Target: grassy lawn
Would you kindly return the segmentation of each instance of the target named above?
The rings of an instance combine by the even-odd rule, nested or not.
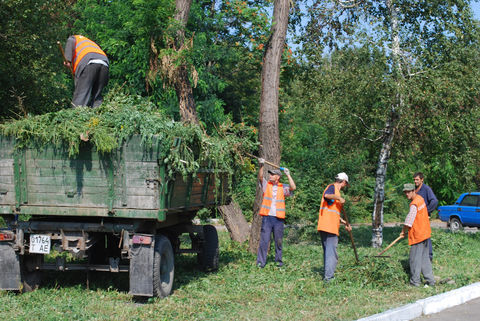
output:
[[[335,280],[327,285],[322,282],[322,253],[320,241],[313,227],[306,229],[287,229],[284,245],[284,268],[274,266],[271,252],[266,268],[260,269],[255,266],[255,256],[247,252],[246,245],[239,245],[230,241],[226,232],[220,233],[221,243],[220,268],[218,272],[206,274],[196,269],[196,257],[192,255],[176,256],[176,273],[173,294],[165,299],[151,299],[143,302],[132,299],[128,294],[128,276],[116,274],[96,274],[91,277],[89,291],[85,286],[85,273],[47,273],[42,288],[32,293],[20,294],[0,292],[0,319],[33,320],[235,320],[353,320],[479,281],[480,277],[480,233],[461,233],[455,234],[437,229],[433,229],[434,259],[434,274],[442,279],[451,278],[455,284],[442,283],[432,288],[413,288],[408,285],[408,249],[407,240],[403,240],[388,251],[389,258],[379,258],[371,257],[379,251],[369,247],[371,234],[369,226],[353,229],[361,262],[356,266],[348,235],[342,233],[339,248],[339,261]],[[384,229],[385,247],[401,233],[399,226]]]

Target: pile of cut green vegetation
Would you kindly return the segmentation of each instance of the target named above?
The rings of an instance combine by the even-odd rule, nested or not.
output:
[[[109,153],[114,151],[125,141],[133,135],[140,135],[145,149],[151,148],[154,141],[164,156],[164,161],[167,166],[168,174],[179,173],[185,176],[194,173],[201,167],[211,168],[215,171],[232,174],[244,168],[245,160],[245,152],[251,152],[257,147],[255,130],[242,124],[224,123],[219,125],[208,134],[200,125],[177,122],[169,118],[152,103],[141,97],[118,93],[108,96],[99,108],[93,109],[87,107],[71,108],[35,116],[30,116],[0,124],[0,133],[6,136],[16,137],[16,147],[20,149],[32,147],[40,148],[48,144],[67,148],[69,156],[73,158],[78,155],[81,142],[81,135],[88,135],[88,143],[92,144],[100,153]]]

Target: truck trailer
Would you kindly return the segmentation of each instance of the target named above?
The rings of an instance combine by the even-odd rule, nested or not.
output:
[[[217,269],[219,252],[217,231],[213,225],[194,225],[193,219],[199,209],[225,204],[228,195],[227,174],[220,174],[209,168],[201,168],[192,174],[183,175],[169,171],[166,156],[162,154],[158,138],[154,137],[148,148],[139,135],[133,135],[112,152],[100,154],[90,142],[82,142],[78,155],[71,157],[68,153],[68,146],[49,144],[17,149],[15,137],[0,136],[0,214],[6,226],[0,228],[0,289],[26,292],[36,289],[41,283],[42,271],[50,270],[66,272],[75,270],[129,273],[129,293],[134,296],[165,297],[171,293],[174,278],[175,254],[184,253],[196,253],[200,268],[207,271]],[[54,254],[67,251],[67,256]],[[187,241],[181,247],[181,239]]]

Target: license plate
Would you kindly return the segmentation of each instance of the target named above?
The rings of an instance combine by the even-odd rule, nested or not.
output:
[[[50,236],[46,235],[42,235],[34,234],[30,236],[30,245],[29,252],[32,253],[45,254],[49,254],[50,252]]]

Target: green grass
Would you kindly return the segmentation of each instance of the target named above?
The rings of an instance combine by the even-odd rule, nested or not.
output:
[[[48,273],[41,289],[31,293],[21,294],[0,292],[0,319],[33,320],[220,320],[353,320],[469,284],[480,280],[480,234],[451,233],[441,230],[433,230],[434,258],[434,274],[442,279],[450,277],[456,284],[439,284],[433,288],[413,288],[408,286],[408,241],[403,240],[388,251],[389,258],[373,258],[378,251],[369,247],[371,234],[369,226],[353,229],[361,263],[356,265],[348,236],[342,233],[339,248],[339,260],[335,281],[328,284],[322,283],[322,252],[319,238],[313,227],[302,229],[287,229],[284,243],[284,268],[274,266],[271,252],[266,268],[260,269],[255,266],[255,256],[247,252],[245,244],[240,245],[230,241],[226,232],[220,234],[221,243],[220,268],[218,272],[206,274],[196,269],[196,257],[192,255],[176,256],[176,273],[173,294],[165,299],[151,299],[139,302],[128,295],[128,276],[124,274],[98,274],[91,277],[89,291],[85,288],[85,273]],[[385,246],[398,236],[401,228],[384,228]]]

